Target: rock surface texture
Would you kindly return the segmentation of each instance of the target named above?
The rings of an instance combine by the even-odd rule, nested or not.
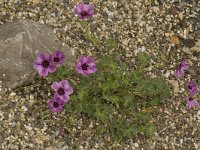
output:
[[[69,66],[73,65],[74,56],[72,50],[69,46],[62,46],[59,42],[57,38],[54,34],[52,29],[44,25],[35,22],[30,20],[21,20],[14,22],[5,24],[0,26],[0,79],[6,87],[13,88],[17,86],[25,85],[31,83],[37,71],[33,68],[33,64],[39,52],[52,53],[56,50],[59,50],[63,51],[66,57],[65,65]]]

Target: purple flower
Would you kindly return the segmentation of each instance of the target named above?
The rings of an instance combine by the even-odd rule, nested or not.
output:
[[[48,102],[50,108],[52,112],[61,112],[63,110],[64,102],[61,98],[56,95],[53,96],[55,97]]]
[[[182,63],[180,63],[175,71],[175,75],[177,78],[183,76],[185,71],[185,70],[189,69],[189,64],[187,60],[185,59],[180,62]]]
[[[94,8],[92,4],[85,4],[82,2],[77,5],[76,6],[74,9],[74,14],[79,16],[80,19],[87,19],[92,17],[94,12]]]
[[[190,81],[187,83],[187,88],[189,92],[192,96],[196,94],[197,94],[198,91],[197,86],[197,85],[196,81],[192,81],[194,80]]]
[[[64,52],[62,52],[58,50],[54,52],[51,56],[52,62],[53,62],[57,65],[59,65],[63,64],[65,59],[65,55],[62,53]]]
[[[89,74],[94,73],[97,71],[96,66],[96,65],[93,58],[89,56],[85,57],[86,56],[80,56],[77,62],[76,69],[76,71],[84,76],[88,76]]]
[[[199,104],[195,99],[194,101],[191,97],[187,97],[186,100],[186,105],[187,109],[193,108],[198,106]]]
[[[62,80],[59,82],[53,82],[51,86],[51,87],[55,92],[55,94],[59,97],[65,102],[67,102],[69,99],[69,95],[73,93],[73,89],[69,84],[67,80]]]
[[[34,68],[37,69],[40,76],[44,77],[48,75],[48,73],[52,73],[56,71],[56,67],[55,64],[53,64],[51,60],[51,56],[49,55],[43,54],[45,53],[40,53],[37,59],[34,63]]]

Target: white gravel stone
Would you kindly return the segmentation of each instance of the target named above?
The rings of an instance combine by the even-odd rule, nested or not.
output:
[[[34,95],[30,95],[30,100],[34,100]]]
[[[134,145],[137,149],[139,146],[139,144],[138,143],[134,143]]]

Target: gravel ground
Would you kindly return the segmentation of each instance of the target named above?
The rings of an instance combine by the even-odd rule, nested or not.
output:
[[[4,0],[0,2],[0,24],[22,18],[28,18],[49,26],[53,27],[56,34],[63,44],[67,44],[75,49],[77,54],[91,54],[97,57],[99,53],[111,54],[114,50],[118,52],[121,61],[127,61],[131,64],[135,64],[135,57],[139,51],[145,51],[151,55],[151,64],[149,69],[152,76],[156,75],[163,76],[169,83],[171,87],[173,97],[158,107],[159,113],[154,114],[153,118],[158,128],[157,134],[149,138],[140,138],[128,141],[125,143],[115,143],[109,136],[95,137],[94,127],[99,125],[98,124],[81,115],[69,114],[66,115],[64,110],[61,114],[51,114],[46,103],[48,98],[49,92],[45,87],[36,86],[41,84],[46,85],[43,81],[38,81],[31,86],[23,89],[22,92],[14,91],[0,86],[0,145],[2,149],[45,149],[49,150],[64,149],[134,149],[142,149],[147,150],[152,149],[189,150],[195,150],[200,149],[200,109],[187,110],[185,106],[185,97],[187,92],[184,89],[185,82],[191,79],[195,79],[200,84],[200,14],[200,0],[117,0],[113,1],[97,0],[91,0],[95,7],[95,14],[92,20],[83,27],[78,18],[74,17],[73,12],[73,7],[79,2],[75,0]],[[187,73],[185,79],[177,79],[172,75],[177,64],[181,58],[185,58],[189,59],[192,67]],[[92,34],[101,41],[112,38],[116,39],[118,44],[116,49],[106,49],[104,42],[96,45],[90,43],[83,35],[88,33]],[[62,126],[63,122],[70,124],[67,128]],[[200,100],[200,94],[196,98]]]

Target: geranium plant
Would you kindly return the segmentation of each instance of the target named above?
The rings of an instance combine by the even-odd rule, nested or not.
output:
[[[128,71],[125,63],[121,63],[115,60],[115,56],[105,56],[101,57],[96,60],[90,56],[80,56],[77,60],[76,67],[71,69],[64,67],[59,68],[55,73],[51,74],[48,78],[49,83],[63,79],[68,79],[71,85],[73,85],[74,93],[71,95],[70,100],[65,106],[65,110],[68,112],[75,111],[83,114],[100,122],[102,126],[97,128],[98,133],[110,132],[114,138],[125,139],[133,137],[139,134],[151,134],[155,132],[155,126],[151,123],[151,119],[150,115],[152,111],[157,111],[153,108],[171,95],[167,86],[164,80],[158,77],[152,78],[146,78],[147,69],[144,66],[148,67],[148,61],[150,61],[148,54],[142,54],[142,52],[138,58],[139,63],[137,69],[129,70]]]
[[[151,60],[148,54],[143,52],[140,52],[137,59],[139,63],[133,68],[131,70],[127,68],[127,64],[115,60],[116,55],[109,55],[99,56],[95,58],[91,56],[80,56],[77,60],[75,68],[68,68],[61,66],[64,62],[65,57],[62,52],[57,51],[53,54],[47,55],[43,53],[39,55],[33,67],[38,70],[39,75],[46,78],[54,93],[53,98],[49,100],[49,105],[52,112],[61,112],[64,108],[67,113],[76,111],[97,121],[102,125],[96,128],[98,134],[109,133],[115,138],[120,139],[125,139],[134,137],[140,134],[150,135],[155,132],[156,129],[151,120],[151,112],[156,110],[154,107],[170,96],[169,89],[165,82],[162,78],[156,77],[152,78],[147,76],[148,70],[147,68]],[[86,4],[81,1],[74,9],[74,14],[82,20],[86,20],[92,17],[94,12],[94,8],[92,4]],[[181,76],[188,67],[186,62],[179,66],[179,67],[176,73],[177,77]],[[85,38],[91,41],[97,47],[101,42],[86,33]],[[117,44],[114,38],[105,43],[107,47],[114,48]]]

